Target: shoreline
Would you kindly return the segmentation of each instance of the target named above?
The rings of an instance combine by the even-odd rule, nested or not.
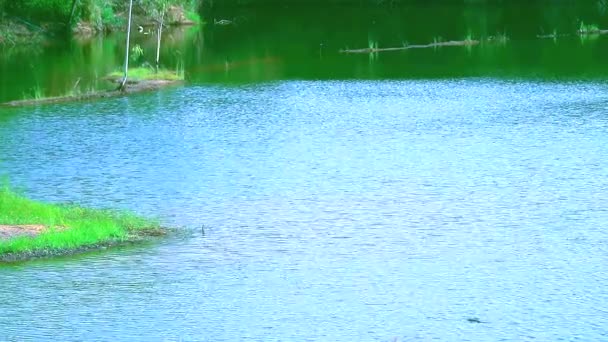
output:
[[[74,205],[53,204],[31,200],[4,187],[0,189],[0,264],[52,257],[77,254],[90,251],[157,240],[168,235],[172,230],[162,226],[158,222],[126,212],[86,208]]]
[[[153,79],[151,80],[135,80],[127,82],[127,87],[123,90],[104,90],[94,91],[82,94],[48,97],[44,97],[36,99],[32,99],[14,100],[0,104],[0,106],[9,107],[18,107],[33,106],[49,104],[55,104],[73,102],[91,101],[99,99],[120,97],[135,94],[149,92],[172,87],[176,87],[184,84],[185,80],[175,80]]]
[[[0,253],[0,265],[44,259],[82,254],[84,253],[98,251],[120,247],[130,246],[143,243],[158,241],[162,238],[171,235],[171,230],[167,228],[154,228],[137,232],[133,232],[125,239],[111,239],[99,242],[95,244],[81,246],[73,248],[55,249],[44,249],[11,253]],[[2,244],[3,240],[0,240],[0,245]]]

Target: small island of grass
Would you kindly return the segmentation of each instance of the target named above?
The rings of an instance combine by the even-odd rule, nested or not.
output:
[[[153,236],[165,235],[166,231],[157,222],[128,213],[122,213],[105,210],[89,209],[74,205],[57,205],[44,203],[31,200],[16,193],[7,187],[2,187],[0,191],[0,262],[5,262],[25,260],[33,258],[70,254],[104,247],[145,240]]]
[[[146,81],[158,80],[169,81],[183,81],[184,77],[183,72],[170,70],[166,69],[160,69],[156,70],[150,67],[138,67],[129,69],[129,76],[130,82],[136,83]],[[107,76],[107,78],[113,80],[117,81],[122,79],[124,75],[122,71],[115,71]]]
[[[102,79],[112,83],[107,87],[100,90],[92,90],[85,92],[76,92],[72,91],[65,95],[59,96],[47,97],[38,92],[33,98],[28,98],[21,100],[17,100],[4,103],[5,106],[16,107],[68,102],[83,101],[122,96],[129,94],[137,93],[156,90],[167,87],[183,84],[184,78],[184,72],[165,69],[157,69],[150,67],[129,68],[129,76],[126,87],[119,89],[119,86],[124,76],[121,72],[117,71],[111,73]]]

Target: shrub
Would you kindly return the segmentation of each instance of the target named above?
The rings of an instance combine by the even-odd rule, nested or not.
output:
[[[4,7],[8,12],[32,18],[48,20],[47,19],[63,21],[67,20],[70,14],[71,8],[70,9],[71,1],[61,0],[30,0],[12,1],[0,0],[0,5],[4,2]]]

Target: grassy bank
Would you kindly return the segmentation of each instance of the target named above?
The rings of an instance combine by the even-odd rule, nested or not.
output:
[[[70,32],[78,36],[88,37],[106,32],[125,31],[127,25],[128,1],[102,0],[24,0],[15,1],[0,0],[0,47],[27,44],[30,38],[47,37],[57,37]],[[162,16],[165,26],[196,25],[202,22],[199,11],[202,0],[138,0],[134,2],[132,27],[155,27]]]
[[[174,70],[160,69],[156,72],[153,68],[145,67],[129,69],[129,75],[126,87],[120,91],[117,87],[123,78],[123,72],[116,71],[102,78],[108,83],[101,88],[83,91],[72,90],[63,95],[50,97],[46,96],[41,88],[35,88],[32,96],[26,96],[21,100],[15,100],[4,103],[0,103],[0,107],[4,106],[15,107],[62,103],[82,101],[90,101],[100,99],[124,96],[131,94],[153,91],[169,87],[182,85],[184,81],[184,71],[183,67],[179,67]]]
[[[184,72],[183,67],[178,67],[175,71],[166,69],[160,69],[157,71],[152,68],[146,67],[129,68],[128,78],[134,81],[150,81],[154,80],[173,81],[184,81]],[[116,71],[107,76],[110,79],[121,79],[123,76],[123,71]]]
[[[35,257],[62,254],[130,241],[138,240],[146,236],[162,234],[162,230],[158,222],[127,213],[89,209],[73,205],[57,205],[33,201],[14,192],[7,187],[2,187],[0,191],[0,225],[19,227],[25,225],[35,225],[44,226],[44,230],[34,236],[15,236],[0,240],[0,261],[25,259]]]

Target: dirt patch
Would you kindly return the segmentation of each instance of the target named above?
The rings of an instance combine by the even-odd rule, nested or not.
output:
[[[0,225],[0,240],[7,240],[12,238],[26,236],[33,237],[43,232],[48,228],[43,225]]]

